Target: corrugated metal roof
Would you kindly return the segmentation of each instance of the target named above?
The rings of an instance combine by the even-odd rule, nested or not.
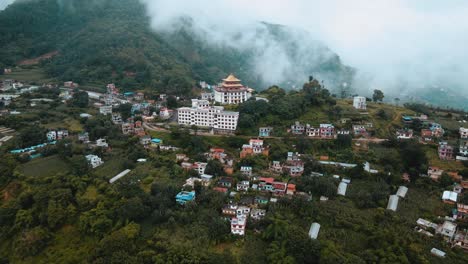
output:
[[[316,223],[312,223],[312,224],[309,231],[309,237],[312,239],[317,239],[319,231],[320,231],[320,224]]]
[[[340,183],[338,187],[337,194],[340,195],[345,196],[346,194],[346,192],[348,184],[344,182],[340,182]]]
[[[408,191],[408,188],[404,186],[399,186],[398,190],[396,194],[398,196],[402,198],[406,198],[405,197]]]
[[[123,171],[108,181],[111,183],[113,183],[123,177],[131,171],[132,170],[127,169]]]
[[[396,195],[390,195],[388,204],[387,209],[389,210],[396,211],[398,206],[399,197]]]

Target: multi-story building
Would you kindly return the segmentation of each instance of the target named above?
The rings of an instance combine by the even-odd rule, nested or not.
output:
[[[214,88],[214,101],[224,104],[238,104],[242,103],[246,101],[250,98],[252,93],[251,89],[246,87],[241,84],[241,80],[237,79],[232,73],[227,78],[223,79],[223,81],[221,85]]]
[[[120,113],[112,113],[112,122],[117,125],[122,124],[122,117]]]
[[[311,126],[308,124],[306,126],[306,135],[309,137],[314,137],[319,138],[320,136],[320,128],[316,128]]]
[[[59,130],[57,131],[51,131],[47,132],[46,136],[47,136],[48,141],[50,141],[61,140],[69,136],[68,130]]]
[[[279,161],[273,161],[270,165],[270,171],[271,171],[275,173],[281,173],[283,171],[283,167]]]
[[[242,181],[236,184],[238,185],[236,187],[237,191],[248,191],[248,190],[250,187],[250,182],[248,181]]]
[[[244,158],[251,155],[260,155],[268,156],[269,154],[269,148],[265,146],[264,145],[264,141],[260,139],[250,139],[248,144],[244,144],[240,153],[240,158]]]
[[[409,139],[413,138],[413,130],[411,129],[399,129],[401,130],[397,130],[396,134],[398,139]]]
[[[204,127],[213,128],[217,130],[232,131],[236,131],[239,116],[239,112],[224,111],[224,108],[220,106],[210,106],[209,102],[205,100],[192,99],[192,107],[183,107],[178,109],[178,121],[179,125]]]
[[[245,231],[247,220],[246,216],[243,215],[239,217],[232,218],[231,223],[231,233],[235,235],[239,235],[243,236],[245,233]]]
[[[241,166],[240,170],[242,175],[244,176],[251,177],[252,175],[252,171],[253,171],[251,166]]]
[[[446,142],[441,142],[439,143],[438,152],[439,158],[442,160],[450,160],[454,159],[454,148]]]
[[[260,127],[259,130],[259,137],[269,137],[271,134],[273,130],[273,128],[271,127]]]
[[[367,105],[366,104],[366,97],[359,96],[355,96],[353,100],[353,106],[355,109],[362,110],[366,110]]]
[[[432,132],[432,136],[438,138],[442,137],[443,136],[445,132],[441,125],[437,123],[431,123],[429,127],[429,128]]]
[[[102,106],[99,108],[100,114],[105,115],[112,114],[112,105],[105,105],[103,106]]]
[[[356,137],[363,136],[367,136],[368,134],[366,126],[362,125],[353,125],[353,132],[354,136],[358,136]]]
[[[331,124],[320,124],[320,137],[323,138],[334,138],[335,136],[335,127]]]
[[[460,142],[459,149],[459,153],[464,156],[468,156],[468,139],[461,139]]]
[[[303,174],[304,170],[304,163],[300,158],[298,153],[288,152],[287,160],[283,166],[283,171],[284,171],[290,175],[291,177],[295,177],[300,176]]]
[[[207,165],[207,163],[199,162],[195,162],[194,164],[193,162],[192,168],[197,171],[199,175],[201,175],[205,174],[205,170]]]
[[[306,126],[302,124],[298,121],[297,120],[293,126],[292,124],[290,131],[291,133],[296,135],[300,135],[304,134]]]
[[[122,133],[125,135],[133,134],[135,129],[135,127],[134,123],[130,123],[131,122],[127,123],[123,123],[122,126]]]
[[[468,128],[464,128],[462,126],[459,130],[461,140],[462,139],[468,139]]]

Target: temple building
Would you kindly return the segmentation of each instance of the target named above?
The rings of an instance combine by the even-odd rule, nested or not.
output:
[[[232,73],[227,78],[223,79],[223,83],[219,86],[214,88],[214,97],[215,101],[224,104],[238,104],[242,103],[246,101],[251,97],[252,93],[252,89],[244,86],[241,84],[241,80],[237,79]]]

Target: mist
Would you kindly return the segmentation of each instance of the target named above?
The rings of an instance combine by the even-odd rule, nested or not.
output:
[[[141,0],[146,6],[155,31],[170,31],[175,29],[175,22],[181,17],[189,17],[193,19],[194,25],[207,41],[215,45],[224,44],[242,48],[246,45],[255,45],[265,50],[264,54],[255,58],[255,69],[266,80],[280,81],[290,67],[298,62],[289,60],[281,47],[261,42],[254,34],[258,27],[258,21],[281,24],[299,29],[297,36],[302,38],[301,52],[309,52],[308,43],[314,49],[321,49],[317,43],[321,42],[339,55],[343,63],[357,69],[353,87],[355,91],[368,94],[375,89],[381,89],[388,93],[399,94],[414,93],[432,87],[454,90],[468,96],[468,89],[465,84],[468,71],[466,45],[468,41],[468,2],[461,0],[448,1],[426,0],[405,1],[401,0],[357,0],[353,1],[337,0],[320,1],[316,0],[291,0],[286,3],[281,0],[230,0],[218,1],[200,0],[194,1],[172,0]],[[243,41],[233,43],[229,40],[241,32],[244,36]],[[310,34],[301,34],[300,30],[306,31]]]

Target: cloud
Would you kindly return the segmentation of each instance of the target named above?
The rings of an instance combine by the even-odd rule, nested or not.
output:
[[[429,86],[443,85],[456,88],[468,95],[464,77],[468,75],[466,44],[468,40],[468,2],[461,0],[444,1],[432,0],[415,0],[411,1],[397,0],[329,0],[325,1],[313,0],[230,0],[211,1],[207,0],[188,1],[176,0],[140,0],[148,5],[148,13],[152,18],[152,25],[157,30],[170,30],[174,20],[181,16],[192,17],[198,27],[206,30],[214,43],[218,43],[233,35],[240,29],[246,31],[253,21],[263,21],[288,25],[306,30],[316,39],[320,40],[333,50],[338,53],[345,63],[358,69],[359,73],[356,80],[356,88],[368,90],[379,88],[397,93],[402,89],[420,89]],[[272,50],[265,53],[265,57],[274,56],[277,51]],[[259,71],[267,71],[271,68],[258,66]]]

